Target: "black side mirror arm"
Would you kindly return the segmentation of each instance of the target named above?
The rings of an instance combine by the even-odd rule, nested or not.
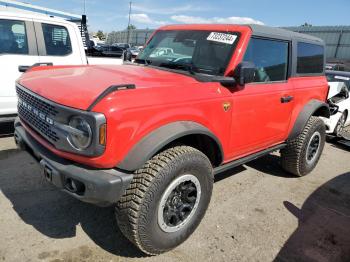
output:
[[[212,82],[218,82],[225,87],[231,88],[236,86],[237,84],[236,79],[232,77],[217,76],[212,79]]]

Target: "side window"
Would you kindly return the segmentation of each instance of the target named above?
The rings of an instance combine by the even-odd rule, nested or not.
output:
[[[288,42],[286,42],[275,40],[252,38],[248,46],[247,50],[245,54],[244,61],[248,62],[252,62],[256,65],[256,70],[254,82],[261,82],[282,81],[287,79],[288,65],[288,54],[289,46]]]
[[[300,42],[299,42],[297,46],[298,51],[297,52],[297,73],[300,74],[312,74],[323,73],[324,69],[324,47],[319,45]]]
[[[62,26],[50,24],[42,24],[42,27],[44,38],[46,50],[46,54],[50,56],[64,56],[69,54],[72,53],[72,50],[70,38],[67,28],[66,28]]]
[[[28,44],[25,25],[25,22],[21,21],[11,20],[4,20],[0,19],[0,54],[28,54]]]

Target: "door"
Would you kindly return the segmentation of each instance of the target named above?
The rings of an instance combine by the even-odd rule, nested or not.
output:
[[[17,114],[17,104],[15,84],[16,79],[21,75],[18,69],[19,66],[24,65],[32,65],[39,62],[33,26],[33,22],[13,19],[0,19],[0,70],[1,74],[0,85],[0,116],[5,115]]]
[[[42,63],[51,63],[54,65],[77,65],[86,64],[86,58],[81,37],[77,35],[78,30],[71,24],[66,24],[64,23],[60,24],[48,23],[45,21],[40,22],[35,22],[34,24],[37,36],[38,42],[38,46],[40,61]]]
[[[252,153],[280,143],[286,139],[290,121],[293,103],[293,85],[288,81],[290,42],[261,38],[252,38],[245,54],[244,61],[253,62],[256,67],[255,78],[253,83],[246,84],[244,88],[239,91],[233,93],[233,116],[231,144],[234,151],[234,158]]]

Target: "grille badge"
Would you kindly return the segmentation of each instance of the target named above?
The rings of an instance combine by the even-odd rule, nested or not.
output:
[[[48,116],[41,112],[37,109],[31,105],[27,103],[21,99],[18,99],[18,104],[22,106],[22,108],[23,108],[28,111],[32,113],[36,116],[37,116],[42,120],[51,125],[55,124],[54,123],[54,120],[48,117]]]

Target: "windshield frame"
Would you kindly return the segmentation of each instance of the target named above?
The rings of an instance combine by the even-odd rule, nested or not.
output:
[[[241,39],[241,31],[222,30],[202,29],[180,29],[178,30],[168,29],[157,30],[147,42],[145,46],[142,51],[136,59],[135,62],[141,64],[163,70],[170,71],[182,74],[191,75],[203,75],[211,77],[220,76],[224,76],[231,61],[234,53],[237,49],[237,47]],[[147,48],[157,34],[165,32],[175,32],[173,31],[180,32],[188,31],[201,32],[207,32],[209,33],[214,32],[227,34],[231,34],[236,36],[236,38],[233,43],[232,43],[226,59],[223,63],[222,67],[220,72],[216,72],[206,73],[194,69],[198,69],[198,68],[195,64],[191,63],[179,63],[177,64],[175,63],[171,65],[178,65],[183,68],[170,68],[166,66],[162,65],[164,63],[153,63],[154,61],[150,59],[151,52],[146,58],[142,58],[142,54]],[[161,47],[157,46],[156,48],[171,48],[169,47]],[[204,69],[199,68],[200,70],[205,71]],[[192,61],[193,56],[192,54],[191,59]],[[196,46],[193,50],[195,51]],[[192,69],[191,64],[193,67]]]

